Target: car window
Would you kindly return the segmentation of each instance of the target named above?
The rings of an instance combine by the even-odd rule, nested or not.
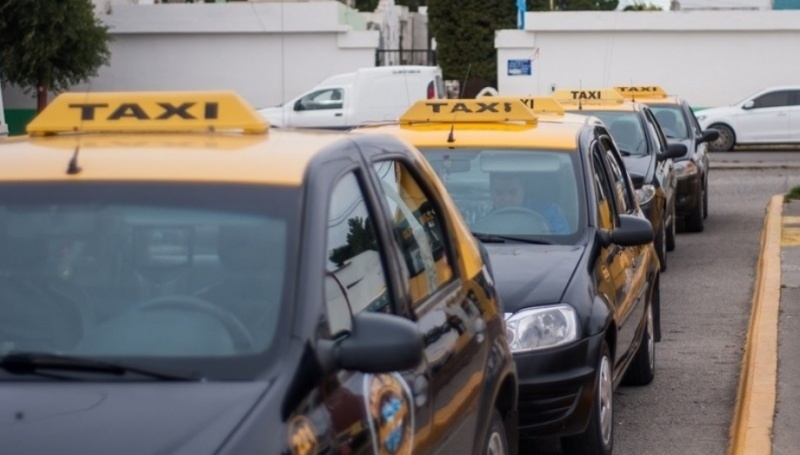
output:
[[[787,106],[791,104],[790,100],[792,92],[788,90],[783,90],[767,93],[759,96],[753,99],[753,109]]]
[[[682,112],[682,107],[678,105],[669,105],[667,106],[651,106],[651,110],[665,136],[677,139],[687,139],[689,136],[689,129],[686,123],[685,118]]]
[[[615,196],[614,186],[609,178],[605,168],[605,159],[602,151],[599,146],[595,146],[592,155],[593,162],[592,173],[596,191],[596,198],[595,203],[597,204],[598,222],[600,228],[609,230],[613,229],[616,216],[616,208],[613,200]]]
[[[543,150],[463,149],[455,153],[446,149],[423,148],[422,152],[444,184],[463,217],[473,232],[482,234],[545,237],[559,243],[571,243],[579,231],[582,215],[579,193],[577,153]]]
[[[690,124],[695,134],[699,136],[702,132],[702,129],[696,116],[693,109],[684,101],[683,109],[687,114],[690,119]]]
[[[600,111],[583,109],[580,114],[598,117],[607,127],[614,141],[617,145],[620,151],[628,155],[647,155],[648,151],[648,146],[644,129],[637,113],[632,111]]]
[[[656,142],[657,152],[662,152],[666,150],[667,146],[667,141],[663,131],[662,130],[655,119],[652,112],[648,109],[644,110],[646,122],[645,123],[646,127],[649,131],[652,138],[654,138]]]
[[[609,170],[613,179],[611,183],[613,184],[618,209],[620,213],[632,213],[635,207],[634,198],[627,183],[623,170],[623,164],[617,158],[613,149],[613,143],[606,138],[601,138],[601,148],[604,150]]]
[[[364,311],[392,312],[384,268],[383,252],[374,227],[374,218],[370,213],[366,204],[362,189],[355,174],[349,173],[337,183],[330,197],[327,231],[327,261],[325,269],[325,297],[328,323],[331,335],[335,336],[340,333],[349,331],[351,327],[351,316]]]
[[[340,88],[334,88],[332,89],[326,89],[313,92],[300,99],[296,104],[296,110],[317,110],[340,109],[343,107],[344,90]]]
[[[445,227],[441,214],[425,193],[414,176],[402,162],[392,160],[376,163],[374,167],[380,181],[399,246],[403,256],[410,285],[412,304],[417,305],[452,279],[453,273],[448,245],[444,235]]]

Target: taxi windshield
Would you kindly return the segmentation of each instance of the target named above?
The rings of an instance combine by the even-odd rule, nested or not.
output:
[[[689,129],[686,123],[680,106],[676,105],[650,105],[650,107],[664,133],[668,138],[685,140],[689,138]]]
[[[131,183],[10,184],[0,185],[0,344],[2,355],[21,352],[120,361],[133,360],[209,378],[249,379],[263,370],[278,341],[282,308],[286,308],[287,286],[294,255],[288,250],[293,244],[299,191],[293,188],[236,185]]]
[[[574,152],[522,149],[488,149],[468,148],[455,151],[446,149],[420,149],[444,184],[473,233],[506,237],[511,236],[523,239],[544,239],[546,243],[572,244],[579,236],[585,215],[581,197],[578,154]]]
[[[647,155],[648,151],[647,142],[643,127],[636,112],[630,111],[610,111],[585,109],[579,112],[584,115],[594,116],[600,119],[607,127],[614,141],[624,155]]]

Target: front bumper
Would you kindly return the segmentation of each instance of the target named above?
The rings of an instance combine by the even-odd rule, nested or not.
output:
[[[528,438],[576,434],[584,431],[588,423],[594,398],[597,366],[601,343],[605,334],[601,333],[581,340],[569,345],[543,351],[514,354],[519,381],[518,417],[520,438]]]
[[[686,216],[693,212],[701,203],[701,175],[698,173],[693,175],[678,178],[676,189],[676,214],[681,217]]]

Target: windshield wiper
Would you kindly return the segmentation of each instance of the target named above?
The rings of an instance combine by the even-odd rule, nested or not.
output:
[[[136,374],[166,381],[201,381],[201,377],[189,375],[183,375],[127,365],[86,358],[47,353],[29,352],[12,352],[0,357],[0,368],[10,373],[19,375],[32,374],[40,374],[46,371],[77,372],[97,373],[121,376],[128,374]]]
[[[506,241],[510,241],[533,244],[542,244],[546,245],[553,244],[554,242],[540,238],[535,238],[501,235],[481,233],[471,232],[480,241],[488,243],[505,243]]]

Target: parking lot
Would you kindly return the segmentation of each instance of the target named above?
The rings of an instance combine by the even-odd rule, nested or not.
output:
[[[800,183],[800,154],[764,152],[736,152],[712,156],[709,215],[704,232],[699,234],[680,233],[676,250],[670,254],[670,268],[661,276],[663,339],[657,346],[657,374],[652,384],[642,388],[620,387],[616,394],[615,439],[615,454],[722,454],[728,450],[729,430],[734,408],[743,348],[746,334],[765,208],[771,195],[784,193]],[[539,446],[528,445],[523,453],[559,454],[560,449],[556,441],[543,441]]]

